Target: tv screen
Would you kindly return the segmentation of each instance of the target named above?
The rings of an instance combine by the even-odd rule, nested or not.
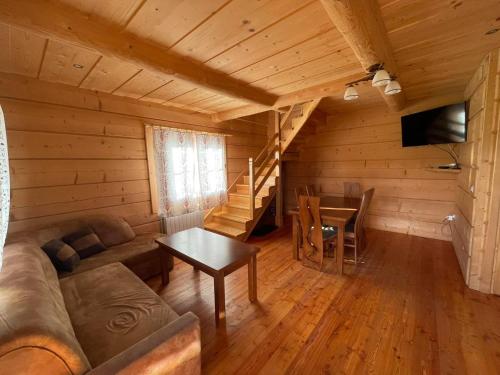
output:
[[[459,143],[466,142],[467,138],[467,118],[466,103],[459,103],[433,109],[426,111],[404,116],[401,118],[402,136],[402,146],[406,147],[439,144]]]

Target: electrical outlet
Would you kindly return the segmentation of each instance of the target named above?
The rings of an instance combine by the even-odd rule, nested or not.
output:
[[[445,218],[446,221],[451,222],[456,220],[456,215],[452,214],[448,215]]]

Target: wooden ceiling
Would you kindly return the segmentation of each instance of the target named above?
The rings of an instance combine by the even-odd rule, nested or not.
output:
[[[64,5],[85,14],[90,21],[97,21],[133,36],[138,40],[203,68],[276,98],[300,97],[309,93],[314,96],[330,96],[320,107],[329,113],[367,104],[384,103],[373,88],[361,88],[367,94],[356,104],[342,102],[343,84],[364,74],[362,65],[345,39],[334,26],[320,1],[284,0],[74,0],[44,1],[37,2],[60,6]],[[500,33],[486,33],[500,27],[500,2],[495,0],[379,0],[378,4],[392,52],[407,101],[411,102],[462,93],[468,80],[484,55],[490,50],[500,46]],[[39,34],[7,24],[0,24],[0,71],[34,77],[44,81],[55,82],[209,114],[214,114],[238,109],[250,105],[246,100],[222,93],[209,86],[191,82],[101,53],[47,34]],[[17,1],[21,10],[25,1]]]

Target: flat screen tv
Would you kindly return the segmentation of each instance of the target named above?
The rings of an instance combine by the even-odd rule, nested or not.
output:
[[[401,117],[402,137],[402,146],[407,147],[438,144],[463,143],[467,140],[467,107],[465,102],[441,107]]]

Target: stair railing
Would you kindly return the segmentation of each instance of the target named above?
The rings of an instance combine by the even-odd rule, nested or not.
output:
[[[275,141],[279,134],[274,134],[269,140],[268,142],[260,152],[256,158],[249,158],[249,163],[240,173],[228,188],[227,187],[226,193],[230,193],[247,173],[249,177],[249,191],[250,195],[255,192],[255,188],[250,186],[250,181],[253,177],[253,184],[255,184],[256,175],[260,175],[262,166],[258,169],[257,174],[253,173],[250,173],[250,171],[254,172],[254,166],[259,165],[264,157],[266,164],[269,160],[269,155],[272,155],[276,148]],[[207,211],[204,217],[204,221],[205,220],[209,219],[212,215],[217,207],[213,207]],[[255,207],[255,196],[249,200],[253,202],[253,207]],[[250,215],[253,220],[253,211],[255,210],[250,210]],[[271,145],[275,146],[270,152],[268,151]]]

